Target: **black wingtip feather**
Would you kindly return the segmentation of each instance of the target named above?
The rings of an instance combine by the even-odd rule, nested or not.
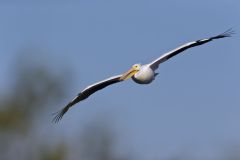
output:
[[[68,111],[69,107],[70,106],[66,106],[66,107],[59,111],[60,112],[53,113],[54,116],[55,114],[55,116],[52,121],[54,123],[58,123],[62,118],[64,114]]]
[[[221,38],[230,37],[234,34],[235,34],[234,30],[231,28],[227,30],[221,34],[214,37],[211,39],[216,39]]]

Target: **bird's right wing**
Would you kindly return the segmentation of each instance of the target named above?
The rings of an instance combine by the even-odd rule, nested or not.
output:
[[[223,33],[216,36],[211,37],[206,39],[203,39],[187,43],[179,47],[164,54],[149,64],[148,65],[154,70],[156,70],[158,67],[160,63],[162,63],[176,55],[186,50],[187,49],[204,44],[209,42],[215,39],[226,38],[224,37],[229,37],[233,34],[234,34],[233,30],[231,29],[228,30]]]
[[[53,122],[57,123],[58,121],[62,119],[63,115],[68,111],[68,109],[77,103],[87,98],[91,95],[97,91],[102,89],[106,87],[115,83],[117,83],[123,81],[119,78],[123,75],[117,75],[96,83],[91,85],[87,87],[81,92],[71,101],[61,110],[58,112],[54,114],[56,114],[53,120]]]

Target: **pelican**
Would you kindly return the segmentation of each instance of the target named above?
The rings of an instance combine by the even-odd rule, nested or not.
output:
[[[140,64],[135,64],[125,73],[115,76],[109,78],[91,85],[82,90],[75,98],[66,105],[63,109],[56,113],[55,112],[55,117],[53,118],[53,122],[57,122],[62,119],[63,116],[69,109],[71,107],[77,103],[86,99],[91,95],[97,91],[102,89],[108,86],[116,83],[121,82],[130,78],[135,82],[139,84],[148,84],[152,82],[158,74],[158,73],[155,72],[158,68],[160,64],[166,61],[176,55],[190,48],[197,46],[202,45],[216,39],[219,39],[227,37],[231,37],[231,35],[235,33],[232,31],[234,30],[230,29],[223,33],[216,36],[187,43],[162,55],[158,58],[151,62],[147,64],[142,65]]]

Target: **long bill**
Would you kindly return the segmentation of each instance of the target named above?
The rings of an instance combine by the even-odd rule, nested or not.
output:
[[[129,70],[120,77],[120,80],[126,80],[130,78],[140,70],[137,70],[133,68],[132,68]]]

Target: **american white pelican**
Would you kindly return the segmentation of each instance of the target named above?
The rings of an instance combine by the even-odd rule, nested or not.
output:
[[[121,82],[130,78],[132,78],[136,83],[143,84],[148,84],[152,82],[154,80],[158,73],[155,72],[159,65],[160,64],[189,48],[201,45],[209,42],[215,39],[225,38],[226,37],[230,37],[234,32],[230,29],[223,33],[216,36],[205,39],[202,39],[195,41],[187,43],[179,47],[164,54],[155,60],[148,64],[143,65],[139,64],[134,64],[131,68],[130,70],[123,74],[115,76],[109,78],[91,85],[87,87],[81,92],[60,111],[56,113],[56,115],[53,120],[53,122],[58,122],[68,110],[71,107],[77,103],[87,98],[92,94],[99,90],[104,88],[112,84],[116,83]]]

